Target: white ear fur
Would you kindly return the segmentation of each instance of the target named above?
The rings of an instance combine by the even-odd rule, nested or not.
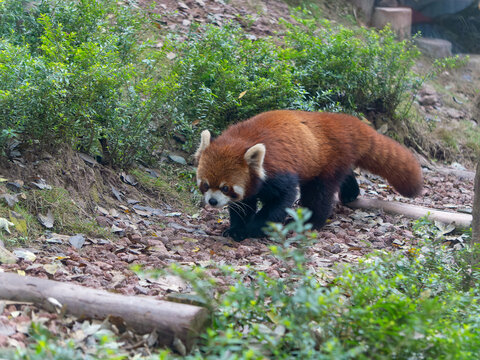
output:
[[[201,134],[201,141],[199,146],[194,156],[195,159],[197,163],[199,159],[201,155],[201,154],[210,144],[211,139],[211,135],[209,131],[208,130],[204,130]]]
[[[249,148],[245,153],[244,158],[249,166],[256,171],[261,179],[264,180],[266,176],[263,166],[264,159],[266,151],[265,144],[259,143]]]

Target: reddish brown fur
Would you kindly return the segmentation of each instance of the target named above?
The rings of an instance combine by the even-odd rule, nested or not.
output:
[[[263,113],[230,127],[211,143],[202,154],[199,170],[206,179],[229,180],[235,182],[235,178],[241,179],[248,174],[248,167],[243,157],[247,149],[256,144],[263,143],[266,147],[264,166],[267,178],[280,173],[293,173],[298,175],[300,181],[304,182],[317,177],[325,179],[334,179],[340,174],[344,174],[352,167],[358,166],[385,178],[403,195],[411,197],[417,195],[422,187],[422,175],[420,166],[411,152],[395,141],[378,133],[372,128],[355,117],[345,114],[296,111],[290,110],[277,110]],[[253,191],[251,181],[246,186],[248,193]],[[219,184],[209,184],[213,187]],[[255,180],[251,174],[251,180]]]

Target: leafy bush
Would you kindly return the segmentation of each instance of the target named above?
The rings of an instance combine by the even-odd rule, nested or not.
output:
[[[217,303],[214,320],[197,352],[188,358],[195,359],[260,359],[264,358],[287,359],[293,358],[310,359],[470,359],[475,357],[480,347],[479,321],[480,315],[478,282],[468,282],[473,287],[465,287],[466,276],[477,280],[480,273],[478,263],[480,248],[470,249],[457,253],[434,244],[429,237],[421,248],[412,248],[404,254],[373,254],[355,265],[345,265],[326,287],[319,282],[323,276],[310,267],[304,252],[313,239],[305,223],[309,215],[304,209],[291,213],[295,221],[285,227],[274,225],[272,235],[279,245],[271,246],[272,254],[282,260],[290,273],[290,277],[273,279],[264,272],[253,269],[241,277],[232,269],[223,268],[236,281]],[[211,302],[212,296],[201,270],[197,268],[194,274],[177,268],[177,272],[199,287],[198,293]],[[473,254],[477,265],[464,268],[465,262],[472,259]],[[291,239],[286,235],[292,231],[298,234]]]
[[[393,31],[388,28],[378,31],[362,28],[349,29],[339,25],[334,26],[327,20],[318,25],[315,20],[295,18],[302,25],[295,25],[285,22],[286,29],[284,58],[295,63],[293,79],[302,85],[308,94],[307,99],[313,101],[316,109],[327,109],[333,107],[348,112],[362,112],[373,111],[393,115],[400,104],[410,92],[420,87],[421,81],[411,70],[420,53],[408,40],[398,42]]]
[[[302,101],[304,93],[301,87],[295,84],[292,78],[292,67],[290,63],[281,60],[279,49],[272,39],[259,39],[254,41],[238,26],[230,24],[220,28],[210,25],[200,28],[194,28],[186,40],[177,41],[173,38],[167,46],[168,49],[176,50],[177,57],[171,68],[174,83],[169,87],[175,89],[172,95],[177,116],[177,126],[187,135],[191,136],[194,125],[200,124],[197,128],[209,128],[215,132],[221,131],[229,124],[252,116],[260,112],[280,108],[289,108]]]
[[[314,21],[298,19],[298,25],[286,24],[288,30],[282,39],[254,39],[237,26],[230,24],[220,28],[215,26],[193,27],[186,39],[170,37],[162,51],[149,51],[149,44],[142,40],[146,24],[142,16],[130,7],[111,0],[42,0],[35,2],[3,0],[0,6],[0,147],[13,137],[51,149],[64,142],[92,154],[101,154],[106,163],[127,166],[137,159],[148,161],[159,139],[168,136],[174,128],[186,136],[186,148],[190,150],[199,131],[207,127],[218,133],[230,124],[266,110],[285,108],[358,112],[372,110],[393,114],[406,93],[417,85],[410,71],[417,52],[406,42],[396,43],[392,31],[350,30],[324,22],[319,29]],[[165,56],[176,54],[169,62]]]
[[[427,221],[421,220],[415,225],[415,233],[426,240],[420,247],[412,247],[403,253],[374,253],[355,264],[339,267],[335,276],[320,273],[310,265],[306,252],[313,241],[318,241],[306,222],[310,215],[308,210],[300,209],[289,213],[295,220],[286,226],[273,224],[270,232],[275,244],[270,247],[272,254],[284,263],[284,267],[289,269],[289,277],[272,278],[263,271],[257,271],[253,268],[241,275],[228,266],[220,268],[233,280],[227,292],[217,295],[216,282],[200,267],[189,269],[174,264],[173,271],[191,283],[197,294],[214,313],[211,323],[196,350],[186,359],[292,359],[476,359],[480,345],[480,295],[478,283],[480,276],[480,247],[476,246],[459,251],[443,248],[433,241],[441,232]],[[35,359],[47,356],[52,359],[83,358],[71,342],[54,341],[47,331],[34,325],[32,332],[34,342],[28,351],[17,349],[14,359]],[[121,358],[125,356],[111,337],[105,336],[97,341],[96,355],[106,359]],[[156,359],[178,358],[164,351],[147,358]]]
[[[360,28],[352,30],[326,22],[319,24],[312,20],[296,18],[299,24],[284,23],[287,29],[281,40],[269,38],[254,40],[240,28],[231,24],[220,28],[213,26],[195,29],[191,32],[186,40],[177,41],[173,38],[166,47],[166,51],[175,51],[176,56],[171,65],[172,83],[169,88],[174,89],[170,103],[173,118],[177,119],[176,126],[188,137],[187,148],[192,146],[192,135],[205,127],[218,133],[232,123],[266,110],[286,108],[309,110],[325,110],[358,113],[373,111],[393,116],[399,106],[421,83],[422,79],[416,77],[411,69],[419,53],[409,41],[397,42],[394,33],[388,29],[379,31]]]
[[[19,28],[20,34],[3,32],[3,38],[0,43],[0,122],[2,130],[1,145],[11,137],[17,137],[23,142],[35,142],[48,149],[64,143],[80,147],[83,151],[101,153],[106,161],[122,166],[130,164],[133,160],[150,155],[149,147],[154,142],[150,134],[158,114],[159,102],[165,91],[153,65],[160,54],[147,53],[148,43],[138,41],[142,20],[127,7],[112,0],[87,0],[76,2],[61,0],[51,2],[42,0],[37,8],[25,8],[23,13],[24,25]],[[1,6],[19,11],[14,4],[16,0],[5,0]],[[13,17],[9,22],[23,22]]]
[[[120,343],[115,342],[113,334],[107,330],[100,330],[92,336],[90,344],[96,346],[89,350],[93,353],[89,354],[83,353],[77,346],[73,340],[64,341],[60,340],[45,327],[36,323],[32,323],[29,333],[35,342],[29,348],[25,349],[20,348],[13,354],[6,353],[9,359],[22,360],[41,360],[45,359],[58,360],[77,360],[106,359],[117,360],[126,359],[127,355],[119,349]],[[0,357],[2,353],[0,350]]]

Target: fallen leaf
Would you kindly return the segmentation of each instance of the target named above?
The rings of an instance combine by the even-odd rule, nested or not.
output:
[[[49,264],[44,264],[43,267],[47,273],[53,275],[58,271],[60,267],[58,263],[53,263]]]
[[[11,208],[13,208],[15,204],[19,202],[18,195],[20,194],[13,194],[15,195],[7,194],[2,194],[1,196],[0,194],[0,198],[2,198],[6,201],[7,205]]]
[[[92,157],[89,155],[82,153],[78,153],[79,157],[87,163],[94,166],[94,165],[98,164],[96,160]]]
[[[74,236],[71,236],[69,239],[69,243],[74,247],[77,249],[79,249],[84,245],[85,241],[85,236],[82,234],[78,234]]]
[[[111,230],[112,233],[121,234],[125,232],[125,230],[115,225],[112,225]]]
[[[178,217],[182,215],[182,213],[180,212],[173,212],[165,214],[165,217]]]
[[[168,291],[179,292],[187,288],[187,283],[183,279],[178,276],[174,275],[166,275],[166,276],[155,278],[149,276],[145,276],[145,279],[151,283],[155,283],[163,290]]]
[[[0,229],[4,229],[7,233],[11,234],[10,229],[9,231],[9,226],[15,226],[15,224],[11,222],[4,218],[0,218]]]
[[[119,212],[116,209],[112,208],[109,211],[109,215],[111,215],[113,217],[117,218],[119,216]]]
[[[112,279],[110,281],[110,285],[112,288],[116,288],[119,285],[125,280],[126,280],[126,276],[121,272],[115,270],[111,272],[113,275]]]
[[[35,254],[32,252],[26,249],[15,249],[14,251],[13,249],[13,254],[18,258],[24,259],[29,261],[34,262],[36,259],[37,258]]]
[[[133,186],[136,186],[138,183],[133,176],[130,175],[123,172],[122,172],[120,176],[121,180],[126,183]]]
[[[107,216],[105,215],[109,215],[109,211],[106,209],[100,206],[97,206],[96,210],[101,214]]]
[[[112,192],[118,201],[123,201],[122,195],[120,191],[118,190],[112,185],[111,188]]]
[[[38,182],[33,182],[31,183],[40,189],[45,190],[43,189],[51,190],[52,188],[52,186],[47,184],[45,180],[42,178],[40,178],[36,181]]]
[[[163,211],[157,208],[151,208],[153,207],[138,205],[138,204],[133,206],[133,208],[137,213],[137,210],[143,212],[149,213],[151,215],[155,215],[164,216],[164,215]]]
[[[176,155],[172,154],[169,154],[168,157],[173,161],[180,164],[185,165],[187,164],[185,159],[181,156]]]
[[[12,253],[3,247],[0,246],[0,263],[3,264],[12,264],[16,263],[17,259],[17,257]]]
[[[53,305],[57,308],[61,309],[63,306],[58,300],[52,297],[48,297],[47,300],[47,301]]]
[[[43,225],[45,228],[49,229],[53,228],[54,222],[54,217],[50,209],[47,214],[48,215],[37,214],[39,215],[37,217],[42,226]]]
[[[16,328],[13,324],[7,323],[2,322],[4,321],[0,321],[0,335],[5,336],[7,337],[12,335],[15,334],[16,330]]]
[[[10,220],[15,226],[17,230],[18,231],[24,235],[27,235],[27,226],[25,218],[22,215],[10,210],[9,212]]]

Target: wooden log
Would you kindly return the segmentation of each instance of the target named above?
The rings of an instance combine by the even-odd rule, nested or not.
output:
[[[403,215],[409,218],[418,219],[427,215],[428,215],[430,220],[439,221],[448,224],[452,223],[461,228],[470,228],[472,221],[472,215],[466,214],[437,210],[415,205],[407,204],[394,201],[388,201],[377,199],[356,198],[356,200],[350,203],[346,204],[346,206],[356,209],[380,209],[388,213]]]
[[[158,343],[170,347],[180,340],[185,346],[188,352],[191,348],[195,339],[205,328],[208,318],[208,311],[204,308],[197,306],[153,299],[141,296],[127,296],[85,287],[78,285],[19,275],[12,273],[0,273],[0,299],[31,302],[38,306],[51,311],[53,307],[51,298],[57,300],[63,307],[66,313],[79,317],[102,319],[113,316],[122,318],[128,327],[140,334],[152,333],[155,329],[158,334]]]

